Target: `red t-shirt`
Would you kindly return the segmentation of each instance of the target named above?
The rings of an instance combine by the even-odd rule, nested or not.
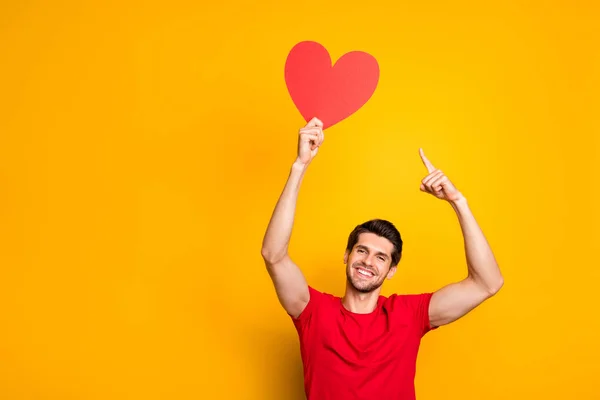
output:
[[[430,326],[428,308],[432,293],[380,296],[375,310],[368,314],[356,314],[345,309],[339,297],[317,291],[309,286],[310,301],[298,318],[292,318],[299,336],[304,372],[305,391],[308,400],[415,400],[414,381],[417,355],[421,339],[427,332],[435,328]]]

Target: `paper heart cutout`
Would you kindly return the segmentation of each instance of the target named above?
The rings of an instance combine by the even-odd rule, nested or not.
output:
[[[380,72],[378,63],[372,55],[361,51],[352,51],[345,54],[332,66],[331,58],[327,50],[321,44],[311,41],[304,41],[295,45],[290,52],[286,60],[285,69],[285,79],[288,91],[296,107],[307,122],[315,116],[322,121],[325,129],[345,119],[356,112],[371,98],[378,84]]]

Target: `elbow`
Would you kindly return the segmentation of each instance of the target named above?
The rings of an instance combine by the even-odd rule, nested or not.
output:
[[[495,280],[492,284],[488,286],[488,289],[490,297],[493,296],[498,293],[503,286],[504,284],[504,279],[501,274],[498,279]]]
[[[261,255],[263,259],[267,265],[272,265],[278,262],[284,258],[286,254],[285,250],[284,252],[278,251],[274,251],[271,249],[264,247],[261,250]]]
[[[273,252],[267,248],[263,247],[261,250],[261,255],[264,261],[267,262],[273,258]]]
[[[482,294],[485,298],[489,298],[497,294],[504,285],[504,279],[500,273],[498,276],[494,278],[488,277],[487,279],[483,279],[479,277],[474,275],[470,275],[467,279],[471,279],[472,282],[480,288]]]

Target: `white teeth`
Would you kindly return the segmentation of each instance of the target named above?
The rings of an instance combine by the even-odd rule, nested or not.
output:
[[[359,268],[358,273],[359,273],[365,276],[366,276],[370,277],[374,275],[370,273],[360,269]]]

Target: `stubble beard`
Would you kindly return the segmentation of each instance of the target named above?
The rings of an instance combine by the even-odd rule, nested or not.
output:
[[[351,275],[351,271],[355,269],[355,267],[362,266],[364,267],[364,264],[357,262],[351,267],[347,267],[346,270],[347,280],[353,288],[357,291],[361,293],[369,293],[379,288],[383,284],[383,280],[379,281],[375,280],[372,282],[365,285],[361,285],[360,283],[355,283],[352,279]]]

